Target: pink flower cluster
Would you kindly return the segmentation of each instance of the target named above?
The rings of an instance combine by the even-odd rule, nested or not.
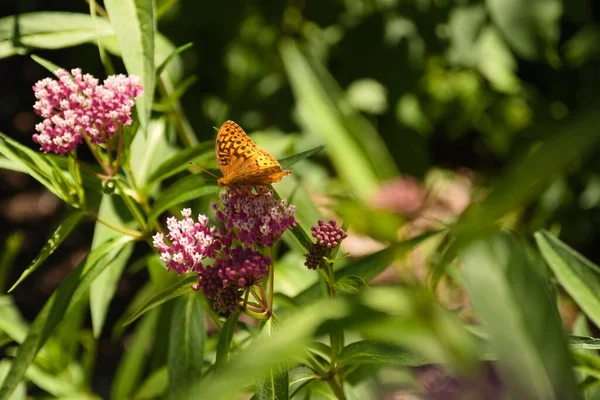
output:
[[[168,218],[167,225],[169,232],[167,236],[171,243],[167,245],[164,240],[164,235],[160,233],[155,234],[153,238],[153,244],[159,251],[161,260],[166,264],[168,269],[176,271],[179,274],[192,271],[197,272],[202,270],[202,260],[207,257],[213,257],[220,246],[218,239],[215,234],[216,229],[208,226],[209,218],[203,215],[199,215],[196,223],[191,217],[191,209],[188,208],[181,211],[183,218],[181,221],[174,217]]]
[[[296,208],[293,204],[288,206],[286,200],[278,200],[273,197],[273,191],[263,187],[257,187],[254,192],[251,187],[242,187],[238,188],[231,188],[221,195],[222,208],[215,204],[217,212],[217,220],[223,222],[225,226],[223,231],[232,234],[231,240],[238,240],[248,245],[259,244],[265,247],[272,246],[286,230],[296,225],[294,215]]]
[[[112,137],[121,127],[132,123],[131,114],[134,103],[134,98],[142,94],[143,90],[138,77],[134,76],[117,75],[109,76],[102,85],[98,85],[98,80],[88,73],[84,75],[80,69],[72,69],[70,73],[61,69],[55,72],[59,81],[49,78],[38,81],[33,88],[37,100],[34,106],[34,111],[45,119],[34,127],[38,133],[33,135],[33,141],[40,145],[42,151],[64,154],[72,150],[83,141],[83,135],[87,135],[92,143],[103,143]]]
[[[325,265],[323,257],[330,256],[333,249],[338,246],[341,241],[347,237],[347,233],[332,220],[327,223],[319,219],[317,226],[311,227],[311,233],[317,242],[311,245],[306,256],[305,266],[310,269],[315,269],[324,267]]]
[[[260,282],[267,274],[271,259],[254,250],[238,246],[230,250],[227,247],[223,252],[225,257],[216,259],[213,267],[209,267],[202,269],[199,273],[199,287],[207,299],[211,301],[214,309],[224,314],[228,314],[234,311],[238,306],[238,302],[242,294],[242,289],[248,288]],[[238,300],[234,304],[230,301],[233,294],[236,294]]]
[[[272,191],[259,186],[254,192],[251,188],[228,188],[225,194],[221,196],[222,205],[214,205],[218,221],[223,223],[223,227],[217,232],[217,228],[208,226],[208,217],[200,215],[196,223],[191,217],[191,210],[185,208],[182,212],[183,219],[169,218],[167,222],[169,244],[165,243],[164,235],[158,232],[154,237],[154,246],[158,249],[161,258],[169,270],[174,270],[180,274],[186,272],[198,272],[199,282],[194,289],[200,289],[216,311],[223,314],[229,314],[238,308],[244,292],[248,288],[261,282],[268,272],[272,260],[257,250],[256,245],[271,246],[280,238],[283,232],[296,224],[294,217],[295,206],[288,206],[284,200],[274,200]],[[203,265],[202,260],[209,257],[214,259],[214,266]]]

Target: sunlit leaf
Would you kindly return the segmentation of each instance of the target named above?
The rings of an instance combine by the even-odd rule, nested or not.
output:
[[[547,231],[540,231],[535,233],[535,238],[541,253],[548,264],[551,268],[559,282],[595,324],[600,324],[600,268],[588,260]]]
[[[104,4],[108,13],[111,23],[118,40],[124,64],[129,74],[140,76],[144,91],[142,96],[136,99],[137,108],[141,126],[146,127],[149,121],[154,92],[155,80],[155,66],[154,62],[156,22],[154,18],[154,1],[136,0],[105,0]]]

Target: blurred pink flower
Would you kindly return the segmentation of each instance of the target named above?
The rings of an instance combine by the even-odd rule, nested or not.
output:
[[[45,119],[35,127],[37,133],[33,135],[33,140],[40,145],[42,151],[64,154],[72,150],[83,141],[83,135],[87,135],[92,143],[103,143],[112,137],[121,127],[132,123],[131,114],[135,98],[143,92],[139,77],[133,76],[117,75],[109,76],[102,85],[98,85],[98,80],[88,73],[84,75],[80,69],[72,69],[70,73],[61,69],[55,72],[59,81],[49,78],[38,81],[33,88],[35,96],[37,100],[33,107],[35,112]]]

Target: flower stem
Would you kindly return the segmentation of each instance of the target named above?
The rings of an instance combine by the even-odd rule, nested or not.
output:
[[[346,400],[345,394],[343,390],[343,387],[332,377],[332,378],[327,380],[327,382],[337,398],[341,400]]]
[[[98,152],[98,146],[92,143],[91,142],[87,135],[82,135],[91,152],[98,163],[102,168],[105,172],[108,177],[112,177],[112,172],[110,168],[104,162],[102,158]]]
[[[141,232],[132,230],[122,227],[116,225],[103,219],[96,214],[88,211],[87,215],[95,219],[95,220],[116,231],[139,239],[143,238],[144,234]]]
[[[273,249],[272,245],[269,249],[270,251],[270,255],[271,265],[269,271],[269,290],[268,309],[271,313],[273,309],[274,293],[274,264],[273,253]]]
[[[342,383],[341,385],[336,378],[339,378],[341,383],[342,378],[339,374],[337,362],[338,356],[343,347],[344,337],[344,332],[341,330],[330,333],[331,351],[330,372],[328,382],[332,390],[338,399],[345,399],[345,396]],[[334,298],[336,294],[335,287],[335,276],[333,268],[333,263],[329,262],[326,263],[327,269],[327,280],[329,288],[329,292],[330,298]]]

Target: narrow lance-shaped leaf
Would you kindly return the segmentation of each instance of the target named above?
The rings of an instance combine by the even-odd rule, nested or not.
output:
[[[126,400],[131,399],[134,390],[140,382],[143,373],[147,366],[147,350],[152,347],[155,337],[159,314],[157,309],[152,312],[146,314],[137,326],[134,332],[130,347],[123,354],[116,372],[111,390],[111,394],[110,398],[116,400]]]
[[[133,245],[129,244],[120,250],[118,254],[108,267],[95,279],[90,288],[90,309],[94,336],[98,338],[102,330],[108,309],[117,288],[118,282],[121,276],[133,249]],[[118,226],[124,226],[131,219],[131,215],[127,211],[123,204],[117,196],[108,195],[104,195],[97,215],[103,220]],[[121,234],[103,224],[98,223],[95,227],[94,232],[94,237],[92,243],[92,249],[96,248],[106,241],[111,240]]]
[[[179,281],[158,293],[141,306],[138,310],[134,311],[131,315],[126,318],[123,324],[126,325],[130,324],[142,315],[152,309],[172,299],[183,295],[192,291],[192,284],[197,283],[199,278],[195,275],[193,275]]]
[[[146,127],[149,121],[154,92],[155,80],[155,66],[154,62],[156,22],[154,18],[154,1],[140,0],[105,0],[104,4],[108,13],[112,26],[118,38],[124,64],[129,74],[140,76],[144,89],[144,94],[136,100],[141,126]]]
[[[170,324],[168,355],[167,361],[169,373],[169,392],[172,399],[179,399],[189,385],[201,380],[204,348],[204,318],[202,297],[196,292],[192,292],[177,299]]]
[[[600,268],[588,260],[547,231],[540,231],[535,233],[535,238],[541,253],[548,264],[554,273],[559,282],[596,325],[600,325]]]
[[[82,212],[75,212],[67,215],[49,239],[46,245],[42,249],[38,255],[27,268],[23,272],[16,282],[11,287],[8,292],[12,291],[23,281],[30,275],[55,251],[71,232],[76,227],[77,227],[84,215]]]
[[[216,353],[215,370],[216,370],[227,362],[228,357],[234,332],[238,319],[240,315],[240,312],[234,312],[228,317],[223,326],[220,332],[217,347]]]

